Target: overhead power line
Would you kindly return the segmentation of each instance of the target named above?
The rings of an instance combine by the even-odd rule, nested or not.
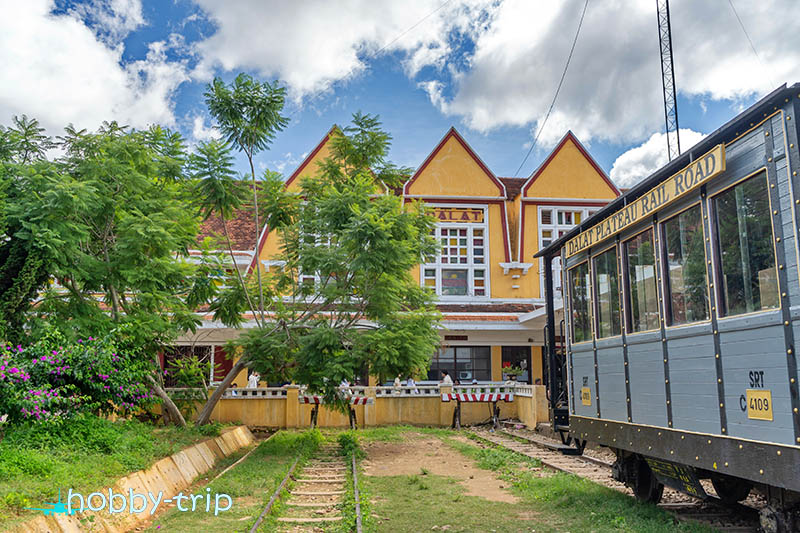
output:
[[[421,19],[401,33],[396,37],[372,54],[369,54],[374,57],[387,48],[396,42],[404,36],[413,30],[418,26],[424,22],[433,15],[442,9],[447,5],[453,1],[451,0],[447,0],[434,10],[429,13]]]
[[[734,5],[733,0],[728,0],[731,8],[744,34],[748,41],[751,48],[756,58],[763,68],[766,75],[770,80],[771,87],[769,88],[774,88],[776,85],[769,75],[769,71],[757,52],[755,47]]]
[[[547,113],[539,128],[537,133],[525,157],[513,176],[517,176],[535,147],[542,132],[553,109],[564,80],[573,55],[576,44],[579,36],[589,0],[585,0],[584,6],[582,12],[574,39],[563,71],[552,101]]]

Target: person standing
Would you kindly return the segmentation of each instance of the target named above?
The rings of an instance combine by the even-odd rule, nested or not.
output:
[[[394,390],[394,394],[400,394],[402,385],[400,378],[400,375],[397,375],[394,380],[393,385]]]
[[[415,381],[412,376],[409,376],[407,380],[406,385],[411,391],[411,394],[419,394],[419,390],[416,388],[416,384]]]
[[[247,388],[258,388],[259,384],[260,376],[258,372],[254,371],[249,375],[248,382]]]
[[[451,386],[453,385],[453,381],[449,374],[446,370],[442,370],[441,372],[442,376],[441,384],[445,385],[449,385]]]

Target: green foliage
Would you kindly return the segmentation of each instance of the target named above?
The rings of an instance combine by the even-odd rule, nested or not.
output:
[[[221,78],[215,78],[204,93],[206,104],[210,113],[217,122],[217,126],[226,141],[251,157],[256,153],[267,148],[274,138],[288,123],[288,118],[281,114],[285,100],[286,90],[275,82],[271,84],[259,82],[241,72],[228,87]]]
[[[215,421],[208,424],[201,426],[197,428],[200,434],[211,437],[216,437],[220,435],[223,424]]]
[[[26,327],[35,338],[41,333],[41,322],[50,321],[71,338],[106,332],[120,323],[136,324],[140,344],[156,345],[173,337],[176,332],[196,327],[197,321],[186,302],[196,304],[200,295],[207,300],[210,294],[196,291],[193,300],[184,296],[194,288],[197,277],[208,277],[190,262],[181,259],[193,247],[199,223],[190,201],[190,188],[184,178],[185,148],[181,135],[156,126],[140,132],[111,122],[93,133],[68,127],[57,142],[46,136],[37,121],[14,117],[14,127],[0,130],[0,217],[6,237],[0,244],[0,336],[14,343],[24,341]],[[53,160],[47,160],[48,150],[61,147],[63,155]],[[30,304],[38,293],[43,297],[33,313]]]
[[[13,491],[6,493],[2,498],[2,504],[13,511],[17,515],[21,514],[24,509],[32,505],[31,500],[24,495]]]
[[[46,501],[56,501],[59,486],[63,490],[71,488],[84,494],[111,486],[121,477],[131,472],[149,467],[153,462],[209,437],[192,428],[159,428],[134,420],[113,421],[91,415],[80,415],[67,422],[44,425],[30,422],[12,425],[7,429],[6,437],[0,445],[0,529],[4,528],[3,515],[14,509],[14,501],[4,501],[5,494],[13,493],[32,502],[34,507]],[[25,511],[23,515],[35,516],[35,512]]]
[[[149,361],[140,351],[126,345],[123,327],[99,339],[90,337],[69,343],[60,332],[51,329],[35,343],[25,348],[7,346],[0,354],[0,412],[8,415],[10,422],[17,423],[24,420],[53,423],[83,413],[109,413],[113,411],[132,411],[151,404],[154,400],[144,382],[145,376],[151,371]]]
[[[247,190],[242,181],[236,179],[230,147],[225,143],[215,140],[208,142],[201,143],[189,159],[189,169],[195,182],[194,192],[198,209],[204,219],[216,214],[225,219],[231,218],[236,210],[240,209],[246,201]]]
[[[208,397],[207,383],[205,378],[210,372],[210,361],[192,357],[171,358],[165,370],[173,379],[177,387],[183,390],[169,392],[170,396],[185,418],[189,418],[196,411],[198,403],[206,401]]]
[[[366,456],[365,452],[360,447],[358,434],[354,431],[343,431],[338,434],[337,439],[340,449],[340,454],[349,459],[354,453],[357,459],[359,459]]]
[[[381,130],[377,117],[356,114],[351,125],[333,137],[330,158],[320,165],[317,177],[303,181],[300,195],[290,195],[275,179],[267,180],[266,188],[274,193],[274,201],[262,207],[281,237],[283,269],[263,277],[263,288],[275,321],[249,331],[237,341],[250,364],[270,381],[294,380],[308,385],[311,391],[343,411],[348,406],[337,385],[344,379],[351,380],[365,368],[381,376],[424,372],[430,357],[440,340],[435,328],[438,317],[429,292],[419,286],[408,272],[436,248],[430,235],[435,223],[420,204],[404,206],[401,199],[391,194],[381,194],[385,186],[376,177],[390,182],[404,172],[386,162],[390,136]],[[220,298],[215,309],[216,317],[232,318],[237,314],[224,307]]]

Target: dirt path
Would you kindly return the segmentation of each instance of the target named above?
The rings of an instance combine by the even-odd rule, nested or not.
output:
[[[509,491],[508,483],[497,478],[493,472],[477,468],[473,460],[461,454],[438,438],[425,436],[417,433],[406,433],[402,442],[377,442],[367,443],[363,447],[368,457],[363,461],[364,473],[369,476],[419,475],[425,472],[435,475],[454,478],[465,488],[467,495],[480,497],[490,501],[509,503],[517,503],[519,499]]]

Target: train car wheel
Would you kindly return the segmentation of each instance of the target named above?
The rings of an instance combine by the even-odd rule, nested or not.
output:
[[[727,504],[733,504],[744,500],[750,493],[752,486],[749,482],[737,478],[725,476],[712,476],[711,481],[715,491],[720,499]]]
[[[660,483],[649,467],[646,461],[639,459],[632,489],[636,498],[642,501],[656,504],[660,502],[663,493],[664,485]]]

